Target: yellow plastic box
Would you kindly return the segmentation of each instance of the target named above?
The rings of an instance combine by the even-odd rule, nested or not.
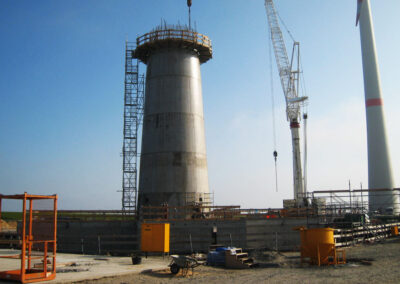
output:
[[[170,242],[170,223],[143,223],[141,227],[141,251],[146,252],[169,252],[170,248],[169,246]]]

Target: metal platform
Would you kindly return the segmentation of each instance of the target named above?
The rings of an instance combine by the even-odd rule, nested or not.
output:
[[[150,54],[160,48],[173,47],[186,48],[198,53],[200,63],[204,63],[212,58],[212,49],[211,40],[206,36],[195,31],[179,27],[170,27],[166,26],[164,27],[160,27],[151,32],[145,34],[137,38],[136,43],[137,47],[134,53],[134,57],[139,59],[146,64]]]

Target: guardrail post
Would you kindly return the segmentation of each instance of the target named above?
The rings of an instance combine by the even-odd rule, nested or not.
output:
[[[101,252],[101,239],[99,234],[98,236],[98,253],[100,256]]]

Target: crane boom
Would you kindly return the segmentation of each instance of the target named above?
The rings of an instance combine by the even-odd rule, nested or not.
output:
[[[280,78],[283,91],[286,99],[288,120],[299,117],[299,105],[296,101],[297,97],[298,97],[295,84],[294,83],[297,78],[298,73],[292,71],[293,62],[295,49],[299,47],[299,43],[295,41],[293,48],[292,59],[293,60],[289,61],[285,43],[284,42],[283,35],[278,22],[278,17],[272,0],[266,0],[265,3],[270,31],[271,39],[273,46],[275,56]]]
[[[305,190],[303,184],[300,147],[300,139],[299,130],[300,126],[299,122],[300,116],[300,103],[306,100],[308,97],[298,97],[298,87],[300,70],[299,63],[299,43],[294,41],[291,60],[289,60],[282,32],[279,25],[278,18],[274,5],[273,0],[265,0],[265,4],[270,31],[270,36],[272,43],[283,92],[285,97],[287,118],[290,123],[291,134],[292,138],[293,164],[293,172],[294,198],[298,206],[304,206]],[[297,51],[297,61],[295,56]],[[298,68],[294,69],[295,65]]]

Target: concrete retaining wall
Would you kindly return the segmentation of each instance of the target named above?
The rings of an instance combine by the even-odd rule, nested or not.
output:
[[[213,243],[212,230],[215,225],[217,229],[217,243],[227,245],[231,245],[238,247],[246,247],[246,225],[245,221],[218,221],[196,220],[194,221],[179,221],[171,222],[170,243],[171,250],[178,253],[191,252],[191,248],[190,239],[191,239],[194,252],[208,252],[209,246]]]
[[[137,222],[131,221],[58,221],[57,230],[57,248],[59,252],[94,254],[110,254],[114,255],[119,254],[128,254],[138,249]]]
[[[207,252],[213,241],[212,232],[214,225],[217,229],[217,243],[222,245],[240,247],[246,249],[259,249],[298,250],[300,243],[299,231],[293,231],[293,227],[317,224],[319,220],[305,219],[245,219],[243,220],[206,220],[176,221],[170,222],[170,243],[171,253],[189,253],[193,250],[195,252]],[[99,221],[93,222],[85,221],[58,221],[58,251],[63,252],[93,254],[129,254],[139,249],[139,236],[140,228],[135,221]]]
[[[292,229],[301,226],[308,226],[319,223],[317,219],[281,219],[271,219],[249,220],[246,221],[246,242],[247,248],[258,249],[278,250],[282,251],[299,250],[300,244],[300,232]]]

